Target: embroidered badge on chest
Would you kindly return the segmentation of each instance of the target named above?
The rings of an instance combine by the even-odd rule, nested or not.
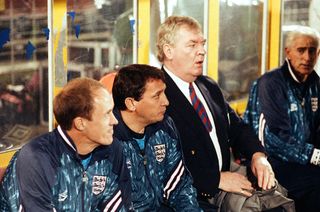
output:
[[[106,180],[107,180],[106,176],[95,176],[93,177],[92,188],[92,193],[96,195],[97,195],[103,192],[105,188],[106,184]]]
[[[313,97],[312,99],[311,97],[311,101],[312,111],[315,112],[318,110],[318,98],[317,97]]]
[[[65,191],[59,194],[58,197],[58,201],[61,202],[65,201],[67,199],[68,195],[68,191],[66,189]]]
[[[156,158],[156,159],[158,162],[162,162],[164,160],[166,153],[165,144],[160,144],[162,145],[155,145],[154,147]]]
[[[293,112],[298,110],[298,108],[297,104],[293,103],[291,103],[290,107],[290,111]]]

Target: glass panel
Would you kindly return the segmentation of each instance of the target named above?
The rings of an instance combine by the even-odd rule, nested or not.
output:
[[[151,0],[150,3],[151,10],[150,25],[150,53],[149,58],[150,64],[156,66],[160,67],[160,64],[156,57],[156,45],[155,47],[156,42],[157,30],[159,26],[168,16],[175,15],[183,15],[190,16],[196,19],[201,25],[204,29],[203,23],[204,23],[204,0],[200,0],[196,1],[192,0]]]
[[[67,8],[68,14],[74,14],[73,20],[71,15],[67,16],[68,26],[68,80],[75,77],[84,76],[99,79],[106,73],[112,71],[118,67],[133,63],[133,34],[131,31],[130,18],[133,17],[133,0],[82,0],[78,1],[72,0],[67,0]]]
[[[0,0],[0,153],[6,151],[18,148],[33,137],[48,131],[48,76],[47,57],[48,45],[46,36],[43,30],[47,28],[47,1],[39,0],[30,0],[26,1],[16,0]]]
[[[283,8],[282,31],[282,47],[280,50],[281,54],[281,63],[283,63],[285,58],[284,49],[284,41],[286,33],[295,25],[303,25],[312,27],[316,29],[320,32],[320,0],[283,0],[282,5],[283,3]],[[318,59],[318,62],[315,68],[320,76],[320,62]]]
[[[260,69],[262,40],[263,12],[264,2],[257,0],[220,0],[220,12],[219,51],[218,76],[218,81],[228,101],[229,100],[238,100],[247,96],[249,90],[253,80],[255,80],[261,73]]]

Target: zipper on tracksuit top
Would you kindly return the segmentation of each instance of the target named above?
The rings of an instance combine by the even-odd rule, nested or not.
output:
[[[88,182],[87,169],[88,168],[92,157],[92,153],[88,153],[90,154],[84,156],[78,155],[80,161],[82,172],[82,176],[81,191],[81,195],[82,205],[81,207],[83,212],[85,212],[85,189],[86,185]]]
[[[85,212],[85,208],[83,207],[85,207],[84,204],[85,206],[84,201],[85,203],[84,198],[85,200],[84,196],[84,192],[85,184],[88,183],[88,177],[85,169],[82,174],[82,181],[81,190],[82,206],[82,211]]]

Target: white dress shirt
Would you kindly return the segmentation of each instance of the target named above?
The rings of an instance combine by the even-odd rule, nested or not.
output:
[[[208,116],[212,126],[212,130],[209,134],[213,143],[214,147],[216,151],[219,164],[219,168],[221,172],[222,166],[222,157],[220,145],[218,141],[214,120],[211,112],[201,92],[198,88],[196,84],[192,82],[194,88],[197,96],[200,100],[202,104],[203,104]],[[175,75],[164,66],[163,66],[165,70],[175,83],[177,86],[187,99],[191,105],[193,107],[190,95],[189,88],[189,83],[184,81]]]

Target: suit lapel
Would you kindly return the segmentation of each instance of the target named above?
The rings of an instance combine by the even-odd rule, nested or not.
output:
[[[213,117],[216,133],[221,150],[222,156],[223,161],[224,161],[223,165],[226,165],[225,161],[229,161],[228,160],[229,155],[227,151],[229,151],[228,144],[227,142],[223,142],[228,140],[229,139],[224,136],[228,134],[225,127],[222,126],[228,126],[228,123],[223,119],[225,112],[217,103],[218,102],[214,101],[215,97],[215,95],[214,97],[215,92],[210,93],[208,89],[198,78],[195,82],[197,85],[204,98],[205,99],[208,106]],[[216,99],[221,99],[221,97],[216,97]]]
[[[183,117],[188,125],[189,126],[195,125],[195,121],[197,126],[201,126],[203,125],[200,118],[199,119],[198,115],[190,103],[168,74],[165,71],[166,83],[167,87],[166,89],[171,92],[167,92],[166,94],[169,100],[174,100],[174,104],[171,104],[171,106],[177,114],[181,114],[181,117]]]
[[[175,83],[168,74],[164,71],[165,73],[167,90],[166,94],[169,100],[174,101],[174,103],[169,103],[171,108],[173,109],[173,113],[179,115],[179,117],[182,117],[185,121],[185,126],[183,127],[188,127],[189,134],[190,133],[192,133],[196,135],[194,137],[202,136],[201,137],[205,136],[206,138],[207,139],[201,139],[207,141],[207,142],[200,144],[196,144],[199,145],[204,145],[204,146],[208,151],[209,152],[215,152],[215,150],[210,137],[207,131],[200,118],[190,103],[185,97],[183,93],[180,90]],[[215,154],[208,154],[211,158],[212,161],[218,161],[217,159],[217,155]]]

